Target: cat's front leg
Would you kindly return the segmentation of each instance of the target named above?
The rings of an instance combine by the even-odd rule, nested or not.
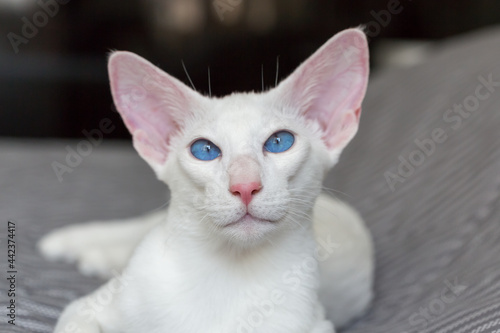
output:
[[[112,279],[90,294],[84,297],[78,299],[69,304],[63,311],[54,329],[54,333],[112,333],[123,332],[123,322],[124,318],[120,314],[118,309],[120,308],[119,303],[120,296],[131,280],[128,275],[123,274]]]
[[[86,333],[104,333],[101,329],[99,323],[96,319],[92,318],[88,318],[81,312],[85,305],[85,298],[83,298],[75,301],[66,307],[58,321],[53,333],[67,333],[71,332]]]
[[[51,260],[62,260],[76,263],[81,273],[88,275],[93,275],[108,278],[119,272],[124,268],[136,246],[148,232],[166,217],[166,209],[146,215],[123,220],[91,222],[87,223],[67,226],[51,232],[39,241],[38,248],[45,258]]]

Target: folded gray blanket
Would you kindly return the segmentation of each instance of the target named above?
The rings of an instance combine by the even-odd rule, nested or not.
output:
[[[500,124],[500,29],[490,29],[443,42],[425,63],[411,68],[382,71],[371,79],[358,135],[345,152],[339,164],[329,176],[325,185],[337,196],[358,208],[373,232],[376,248],[376,296],[371,311],[344,331],[349,333],[472,332],[477,333],[500,332]],[[75,149],[79,141],[16,141],[4,139],[0,144],[0,215],[3,220],[0,233],[0,269],[3,277],[0,286],[2,316],[0,332],[50,332],[61,310],[69,301],[93,290],[104,281],[82,276],[72,264],[46,262],[36,251],[35,243],[42,235],[55,228],[71,223],[127,217],[162,206],[167,201],[167,191],[133,150],[130,143],[105,140],[59,180],[53,169],[53,161],[64,163],[68,148]],[[16,257],[8,256],[8,239],[15,241]],[[15,299],[15,322],[12,315],[11,299]]]

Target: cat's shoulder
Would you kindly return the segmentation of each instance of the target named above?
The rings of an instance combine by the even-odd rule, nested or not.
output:
[[[344,236],[349,238],[356,237],[367,237],[368,231],[362,218],[355,208],[345,202],[333,197],[330,195],[322,192],[318,197],[315,204],[313,212],[313,224],[315,233],[317,237],[323,237],[326,235],[336,235],[336,238],[341,238]]]

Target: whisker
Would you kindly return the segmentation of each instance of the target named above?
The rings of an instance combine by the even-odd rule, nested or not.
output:
[[[310,206],[314,204],[314,201],[306,200],[299,197],[295,197],[289,198],[290,202],[301,203],[306,204],[306,206]],[[308,197],[304,197],[305,199],[310,198]]]
[[[300,217],[308,219],[312,219],[313,216],[310,214],[303,211],[297,210],[296,211],[292,210],[288,212],[291,213],[296,216],[300,216]]]
[[[197,91],[197,90],[194,85],[188,72],[184,62],[185,61],[181,60],[182,65],[186,74],[191,85],[194,90]]]
[[[337,213],[333,210],[332,210],[330,206],[324,204],[320,206],[321,208],[322,209],[327,212],[333,217],[337,218],[339,217]],[[313,220],[314,218],[314,216],[310,214],[304,212],[300,210],[298,210],[293,213],[296,215],[301,215],[306,218]],[[292,198],[291,201],[296,203],[303,204],[304,202],[303,200],[299,199]],[[315,205],[317,205],[316,202]]]
[[[318,187],[314,187],[294,188],[288,190],[291,192],[295,191],[314,190],[321,189],[322,191],[334,196],[334,193],[341,194],[351,199],[353,199],[354,198],[350,195],[344,192],[330,188],[323,186],[319,186]]]
[[[298,218],[310,220],[312,219],[312,215],[299,210],[289,210],[288,213],[293,215],[294,216]]]
[[[211,82],[210,67],[208,67],[208,83],[209,93],[209,97],[212,97],[211,88]]]
[[[264,68],[262,63],[261,68],[261,73],[262,89],[262,93],[264,90]]]
[[[334,195],[334,193],[339,194],[341,194],[348,198],[352,199],[354,198],[350,195],[344,192],[330,188],[324,187],[322,187],[322,190],[327,193],[331,195]]]
[[[303,230],[305,230],[305,226],[303,225],[299,222],[292,216],[289,216],[289,220],[299,227]]]
[[[276,70],[275,85],[276,87],[278,84],[279,68],[279,54],[277,57]]]
[[[161,210],[166,207],[170,204],[170,200],[168,200],[160,206],[156,208],[151,210],[153,212],[155,212]]]

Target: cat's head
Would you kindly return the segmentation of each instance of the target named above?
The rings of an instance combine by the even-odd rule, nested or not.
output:
[[[152,167],[160,179],[169,185],[174,203],[197,218],[197,224],[189,227],[207,230],[211,234],[238,244],[255,244],[282,229],[305,223],[320,189],[324,175],[337,161],[340,153],[356,133],[369,73],[367,40],[360,29],[348,29],[334,36],[275,88],[263,93],[237,93],[221,98],[209,98],[198,93],[137,55],[126,52],[114,52],[109,61],[111,88],[116,106],[133,137],[134,146],[138,152]]]

